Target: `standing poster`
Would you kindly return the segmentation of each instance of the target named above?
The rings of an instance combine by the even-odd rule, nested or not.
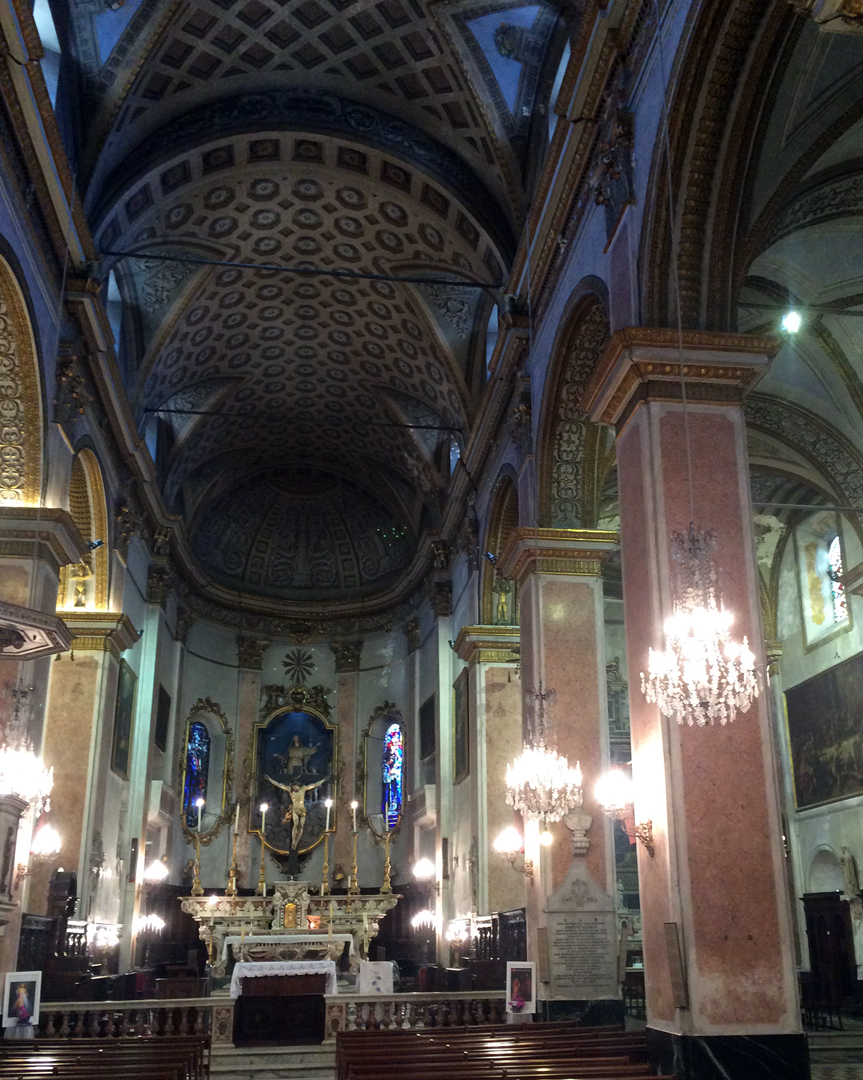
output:
[[[532,1013],[536,1011],[536,964],[532,962],[515,962],[509,961],[507,965],[506,976],[506,990],[507,994],[506,1011],[510,1013]]]
[[[29,1025],[36,1026],[39,1021],[42,971],[20,971],[6,973],[4,989],[3,1028]]]

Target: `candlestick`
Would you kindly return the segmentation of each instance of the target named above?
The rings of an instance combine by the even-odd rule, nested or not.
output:
[[[391,838],[388,828],[384,835],[385,853],[385,862],[383,883],[380,890],[382,894],[392,894],[391,879],[390,844]]]
[[[329,833],[325,831],[324,838],[324,851],[322,873],[322,879],[320,892],[321,896],[329,894],[329,865],[328,860],[329,838]]]
[[[233,834],[232,851],[232,860],[229,875],[229,880],[225,892],[228,896],[237,896],[237,844],[238,834],[235,830]]]
[[[330,828],[331,814],[331,809],[333,805],[333,801],[330,797],[325,801],[326,813],[326,822],[325,831],[329,832]]]
[[[354,827],[353,838],[352,863],[350,882],[348,891],[349,895],[358,895],[360,891],[358,880],[357,851],[357,845],[358,835]],[[353,804],[354,808],[357,805]]]
[[[204,891],[202,887],[200,876],[200,834],[198,831],[194,836],[195,850],[194,872],[191,895],[196,896],[202,896]]]
[[[268,803],[262,803],[260,807],[262,817],[261,830],[261,850],[258,889],[258,893],[266,898],[265,861],[266,850],[265,839],[265,821],[268,808]]]
[[[238,800],[236,807],[234,828],[234,832],[237,833],[239,830],[239,823],[240,805]]]
[[[357,817],[356,813],[358,805],[358,802],[355,800],[350,803],[350,807],[352,811],[352,831],[356,836],[357,830]]]
[[[329,931],[328,935],[330,941],[333,937],[333,918],[334,906],[332,901],[330,901],[329,906]]]
[[[210,928],[208,954],[208,964],[212,967],[218,959],[214,944],[214,920],[211,916],[210,923]]]

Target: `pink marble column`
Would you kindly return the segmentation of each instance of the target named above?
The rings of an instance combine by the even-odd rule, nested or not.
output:
[[[352,847],[351,814],[348,804],[355,799],[362,805],[362,792],[356,791],[356,754],[363,749],[356,746],[357,707],[360,663],[362,642],[346,642],[331,645],[335,657],[336,693],[336,720],[338,727],[338,752],[343,781],[337,790],[338,804],[335,809],[336,832],[333,839],[330,857],[331,886],[335,881],[334,876],[337,868],[344,872],[345,878],[340,884],[347,888],[352,862]]]
[[[235,787],[233,798],[241,802],[240,827],[237,844],[238,881],[241,888],[256,888],[259,877],[260,848],[257,843],[254,850],[248,829],[250,821],[260,823],[256,808],[251,805],[251,793],[248,787],[253,753],[254,726],[260,719],[261,675],[263,656],[270,642],[238,636],[238,714],[236,740]],[[272,870],[267,868],[271,876]]]
[[[648,703],[639,689],[650,647],[663,647],[662,624],[670,612],[670,535],[686,529],[693,518],[699,528],[716,530],[719,580],[723,605],[734,613],[733,637],[746,635],[763,671],[763,644],[752,533],[745,423],[741,403],[745,390],[765,369],[776,344],[771,339],[700,333],[683,335],[686,406],[682,404],[680,356],[675,331],[627,329],[613,335],[581,404],[592,420],[616,425],[624,591],[637,821],[652,819],[656,856],[638,848],[649,1028],[666,1033],[688,1054],[706,1045],[725,1071],[706,1070],[705,1077],[807,1076],[796,1036],[800,1029],[790,916],[783,880],[783,851],[766,688],[752,708],[725,727],[682,727]],[[766,1042],[783,1069],[774,1073],[750,1060],[745,1069],[724,1057],[729,1043],[704,1036],[747,1036],[749,1050]],[[702,1075],[683,1064],[679,1076]]]

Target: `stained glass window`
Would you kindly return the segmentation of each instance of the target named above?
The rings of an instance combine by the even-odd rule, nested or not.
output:
[[[206,799],[207,793],[210,752],[210,736],[206,725],[200,721],[190,725],[186,756],[186,764],[183,800],[183,810],[187,826],[191,829],[197,828],[198,818],[198,810],[196,803],[199,798]]]
[[[398,723],[393,723],[387,729],[383,741],[382,764],[382,813],[388,816],[388,822],[390,829],[397,825],[402,810],[403,758],[403,739],[401,727]]]
[[[841,581],[843,573],[843,565],[840,540],[838,534],[829,545],[828,555],[830,570],[830,581],[832,593],[835,623],[846,621],[848,617],[847,600],[844,587]]]

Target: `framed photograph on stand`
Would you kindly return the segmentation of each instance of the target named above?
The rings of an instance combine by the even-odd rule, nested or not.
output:
[[[518,962],[508,961],[506,969],[506,1012],[516,1014],[529,1014],[536,1012],[536,964],[532,962]]]
[[[4,987],[3,1028],[34,1028],[38,1025],[40,1006],[42,971],[19,971],[6,973]],[[10,1034],[6,1037],[14,1037]]]

